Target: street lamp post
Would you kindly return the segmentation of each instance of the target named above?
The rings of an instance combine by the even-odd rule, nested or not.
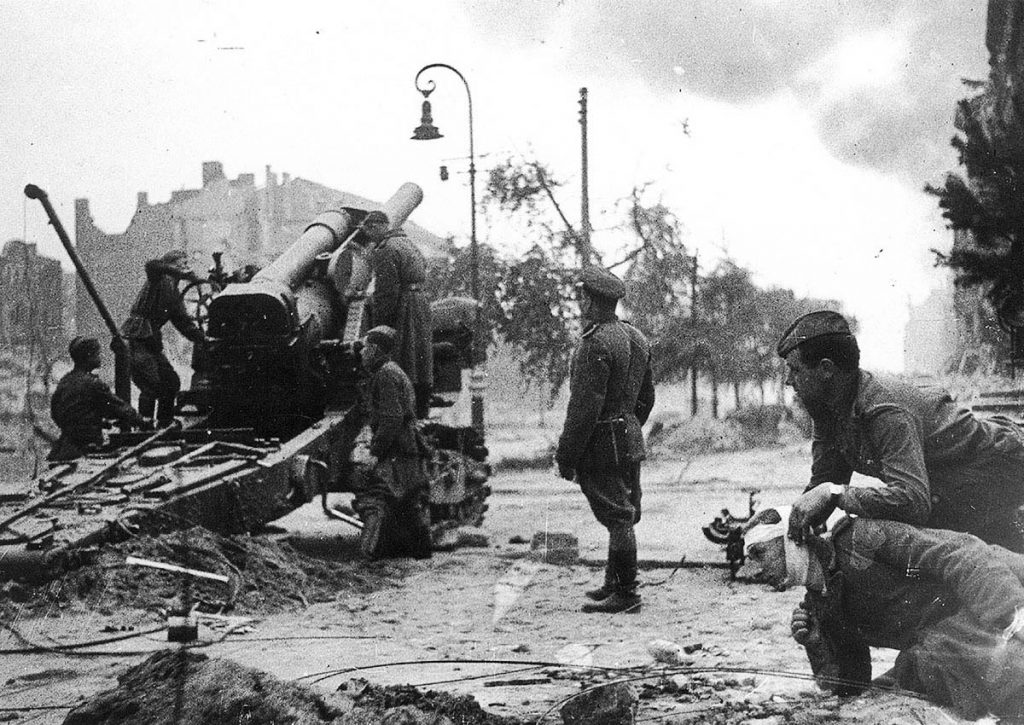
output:
[[[432,63],[421,68],[416,74],[414,83],[416,88],[423,96],[421,123],[414,131],[412,140],[434,140],[443,136],[433,124],[429,96],[435,89],[434,81],[428,79],[427,85],[420,87],[420,78],[425,72],[438,68],[447,69],[459,77],[466,90],[468,105],[469,137],[469,171],[471,206],[470,213],[471,227],[470,240],[471,274],[471,293],[477,304],[472,337],[471,350],[473,365],[470,376],[471,412],[471,425],[482,434],[484,430],[484,413],[483,394],[486,387],[486,375],[478,355],[480,342],[481,304],[479,280],[479,254],[476,229],[475,156],[473,130],[473,119],[472,98],[469,85],[464,76],[453,66],[442,63]]]

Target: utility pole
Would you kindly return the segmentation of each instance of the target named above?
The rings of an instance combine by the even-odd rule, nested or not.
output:
[[[696,340],[696,334],[698,317],[697,310],[697,282],[698,258],[695,253],[690,259],[691,263],[691,322],[694,335],[694,347],[691,362],[691,417],[696,416],[698,409],[697,386],[697,379],[698,373],[697,358],[698,346]]]
[[[583,254],[585,263],[589,263],[591,259],[591,234],[592,230],[590,221],[589,208],[588,170],[587,105],[587,87],[582,87],[579,92],[580,96],[581,154],[581,234],[585,247]]]

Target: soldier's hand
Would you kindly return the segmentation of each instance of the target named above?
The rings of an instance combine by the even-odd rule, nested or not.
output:
[[[571,467],[562,463],[557,463],[558,476],[568,481],[574,481],[575,477],[575,470]]]
[[[791,633],[794,640],[804,647],[814,639],[814,631],[815,623],[812,615],[802,605],[793,610],[791,617]]]
[[[829,483],[822,483],[807,491],[799,497],[793,505],[789,519],[788,536],[799,543],[803,543],[807,534],[813,533],[821,527],[836,507],[833,503]]]

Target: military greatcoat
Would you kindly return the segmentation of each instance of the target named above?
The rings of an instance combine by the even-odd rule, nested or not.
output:
[[[849,483],[853,471],[881,480],[885,487],[850,487],[843,493],[840,505],[847,513],[972,533],[990,543],[997,543],[1016,551],[1024,551],[1021,534],[1015,523],[1016,509],[1024,503],[1024,431],[1010,420],[997,418],[981,419],[955,403],[945,390],[933,387],[918,387],[861,370],[854,398],[833,418],[814,420],[813,462],[810,488],[822,482]]]
[[[655,399],[652,373],[650,344],[641,332],[611,312],[587,326],[573,356],[570,369],[570,399],[555,458],[559,465],[576,471],[578,480],[598,521],[607,527],[627,523],[632,524],[638,519],[640,499],[639,462],[646,456],[641,426],[647,421]]]
[[[422,287],[426,278],[426,264],[422,253],[401,230],[393,230],[374,248],[371,259],[374,276],[374,290],[372,296],[372,324],[393,327],[397,333],[393,358],[408,376],[413,385],[433,385],[432,331],[430,306]]]

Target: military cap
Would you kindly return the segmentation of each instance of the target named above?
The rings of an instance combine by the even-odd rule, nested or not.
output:
[[[180,249],[176,249],[166,252],[160,259],[160,261],[170,264],[184,264],[188,262],[188,256],[186,252]]]
[[[83,359],[92,354],[98,353],[100,349],[100,344],[96,338],[85,336],[77,336],[69,343],[69,353],[72,359],[76,361]]]
[[[848,322],[842,315],[837,312],[829,310],[819,310],[804,315],[796,319],[784,333],[777,346],[777,352],[779,356],[784,358],[801,344],[815,338],[832,335],[852,335]]]
[[[366,215],[363,220],[363,225],[374,223],[380,223],[389,224],[390,221],[387,215],[383,211],[373,210]]]
[[[373,328],[368,331],[365,336],[365,342],[372,343],[376,345],[386,352],[391,352],[394,347],[397,335],[396,329],[388,326],[382,325]]]
[[[580,286],[591,294],[611,300],[618,300],[625,296],[626,290],[624,282],[611,272],[599,266],[593,265],[588,265],[583,270],[580,277]]]

